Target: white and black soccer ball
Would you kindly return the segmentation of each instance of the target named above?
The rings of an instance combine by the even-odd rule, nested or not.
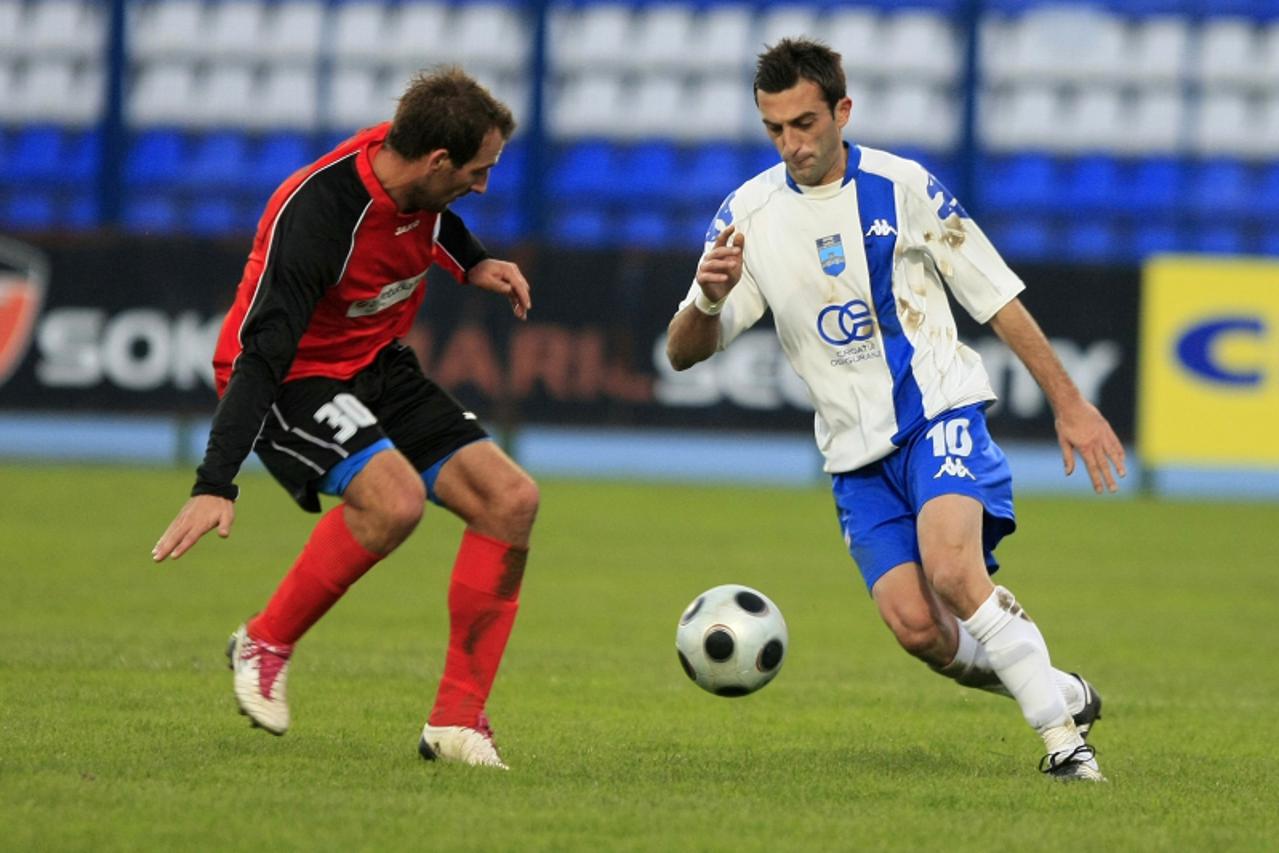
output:
[[[758,690],[770,682],[779,672],[788,651],[788,633],[785,621],[778,607],[763,593],[746,586],[731,584],[714,587],[701,594],[686,608],[679,621],[676,634],[677,653],[685,673],[699,686],[716,695],[730,697],[743,696]]]

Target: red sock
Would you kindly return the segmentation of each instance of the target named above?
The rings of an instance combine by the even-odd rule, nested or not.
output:
[[[294,565],[282,581],[263,611],[250,621],[247,632],[253,637],[276,645],[292,645],[329,610],[354,582],[383,557],[364,548],[354,537],[344,519],[344,504],[340,504],[324,515],[316,526]]]
[[[429,723],[436,726],[460,725],[474,728],[488,697],[518,609],[518,597],[528,551],[480,534],[468,529],[463,536],[451,578],[448,600],[450,615],[450,639],[444,672]]]

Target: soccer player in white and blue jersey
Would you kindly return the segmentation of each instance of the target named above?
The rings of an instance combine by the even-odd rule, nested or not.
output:
[[[842,533],[882,617],[904,649],[958,683],[1011,695],[1046,746],[1040,769],[1061,780],[1104,780],[1086,736],[1100,713],[1100,699],[1086,680],[1053,667],[1043,636],[1009,590],[992,582],[995,546],[1015,528],[1009,466],[987,431],[984,410],[995,397],[978,354],[959,341],[946,290],[977,321],[989,324],[1033,374],[1052,405],[1067,475],[1079,453],[1097,491],[1114,490],[1125,470],[1122,446],[1102,414],[1083,398],[1017,296],[1024,286],[955,199],[918,163],[841,140],[851,110],[839,53],[810,39],[785,39],[759,56],[754,87],[763,126],[784,161],[747,181],[726,199],[710,229],[694,283],[669,327],[668,356],[675,369],[686,369],[724,348],[771,309],[783,352],[808,389],[816,409],[815,434],[829,472]]]

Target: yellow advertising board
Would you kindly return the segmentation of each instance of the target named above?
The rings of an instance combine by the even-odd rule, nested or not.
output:
[[[1147,263],[1143,274],[1138,392],[1138,443],[1143,462],[1148,466],[1193,465],[1259,466],[1279,468],[1279,263],[1259,260],[1160,255]]]

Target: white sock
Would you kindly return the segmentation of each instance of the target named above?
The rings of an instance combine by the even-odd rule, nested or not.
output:
[[[1011,694],[992,667],[986,651],[960,621],[958,625],[958,649],[952,661],[943,667],[933,667],[934,671],[955,681],[960,685],[998,694],[1011,698]],[[1082,712],[1085,702],[1085,694],[1079,681],[1075,676],[1055,668],[1052,670],[1054,681],[1066,704],[1067,712],[1072,715]]]
[[[1010,591],[997,586],[994,591],[969,619],[961,620],[961,624],[984,649],[991,667],[1018,703],[1028,724],[1041,734],[1062,726],[1074,729],[1065,701],[1053,675],[1049,653],[1041,633],[1017,603]]]

